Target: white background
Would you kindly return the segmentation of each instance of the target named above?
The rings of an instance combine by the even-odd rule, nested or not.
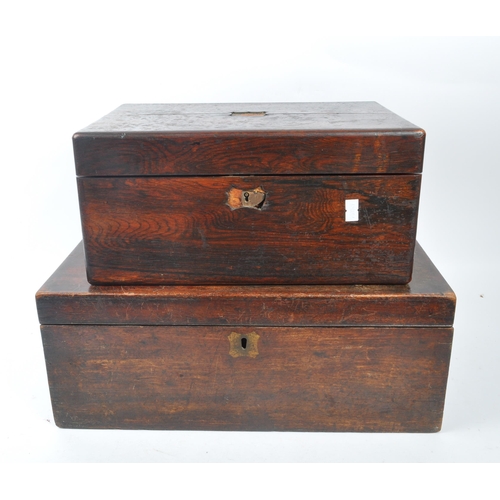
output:
[[[3,408],[0,414],[0,460],[12,462],[500,462],[500,348],[498,312],[500,180],[500,38],[399,37],[395,35],[492,34],[496,18],[486,2],[475,2],[473,13],[455,3],[453,12],[434,2],[421,2],[403,10],[397,1],[338,7],[329,2],[182,2],[48,2],[20,2],[3,10],[1,18],[1,157],[2,168],[1,211],[1,316],[0,387]],[[231,433],[61,430],[53,424],[34,294],[81,238],[71,138],[72,134],[125,102],[259,102],[282,101],[355,101],[374,100],[426,130],[427,137],[418,232],[418,239],[458,295],[456,327],[443,429],[439,434]]]

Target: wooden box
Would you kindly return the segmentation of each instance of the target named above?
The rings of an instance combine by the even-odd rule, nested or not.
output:
[[[351,103],[156,105],[124,105],[73,136],[88,278],[91,284],[404,284],[411,280],[425,132],[374,102]]]
[[[36,295],[55,422],[58,426],[75,428],[170,429],[298,431],[347,431],[432,432],[440,430],[452,343],[455,295],[420,247],[416,248],[414,277],[409,285],[225,286],[92,286],[86,282],[83,249],[80,244]]]

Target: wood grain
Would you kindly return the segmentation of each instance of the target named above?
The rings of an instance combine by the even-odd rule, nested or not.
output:
[[[332,284],[341,283],[372,284],[408,283],[411,277],[420,185],[420,175],[358,176],[296,176],[202,177],[78,178],[78,185],[89,282],[96,285],[111,284]],[[261,210],[247,209],[232,210],[228,205],[228,192],[235,187],[246,191],[261,187],[267,194]],[[355,223],[345,222],[345,198],[360,199],[360,221]]]
[[[229,175],[258,175],[345,174],[418,173],[422,171],[424,144],[424,133],[410,131],[393,133],[381,131],[377,133],[321,133],[315,132],[303,133],[283,132],[279,134],[250,132],[221,132],[214,134],[204,132],[165,134],[151,133],[146,136],[140,133],[127,133],[127,141],[121,140],[122,134],[75,134],[73,139],[77,176],[86,176]]]
[[[234,175],[349,174],[416,173],[422,170],[425,136],[424,131],[376,103],[370,102],[352,103],[289,103],[177,105],[124,105],[95,123],[75,134],[73,139],[77,176]],[[266,111],[263,115],[247,115],[231,114],[235,112]]]
[[[318,326],[453,326],[455,310],[455,294],[418,244],[416,248],[413,278],[409,285],[335,285],[309,286],[303,285],[279,286],[92,286],[87,282],[83,249],[81,242],[60,267],[38,291],[36,299],[40,324],[199,325]]]
[[[249,331],[227,327],[50,326],[41,326],[55,420],[58,426],[73,428],[176,429],[287,431],[327,431],[436,432],[441,426],[453,328],[252,328],[259,336],[258,355],[254,357],[231,357],[228,337],[232,332],[245,333]]]

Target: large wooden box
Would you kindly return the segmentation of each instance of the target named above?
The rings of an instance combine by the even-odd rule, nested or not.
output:
[[[95,287],[86,282],[83,249],[80,244],[36,295],[55,421],[60,427],[81,428],[314,431],[434,432],[440,430],[452,343],[455,295],[417,244],[413,279],[409,285],[363,286],[348,285],[296,286],[128,286]]]
[[[402,284],[411,280],[425,132],[374,102],[351,103],[156,105],[124,105],[73,136],[88,278],[92,284]]]

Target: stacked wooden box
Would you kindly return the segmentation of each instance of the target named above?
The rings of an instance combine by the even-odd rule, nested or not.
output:
[[[433,432],[441,427],[452,340],[455,295],[415,240],[425,132],[375,103],[152,105],[125,105],[73,136],[84,240],[38,292],[37,300],[55,420],[60,427],[93,428]]]

